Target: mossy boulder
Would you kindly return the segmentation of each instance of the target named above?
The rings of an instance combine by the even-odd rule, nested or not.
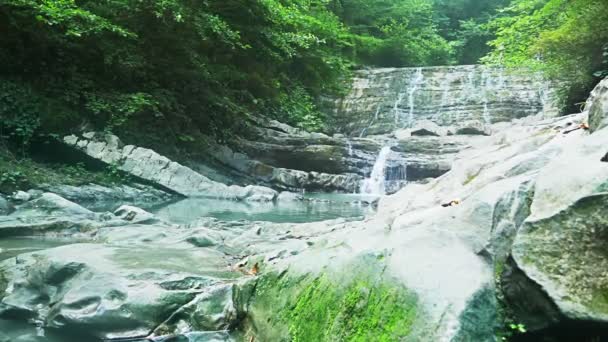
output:
[[[517,237],[513,249],[513,256],[518,265],[532,281],[540,285],[551,300],[568,319],[602,322],[608,327],[608,253],[608,192],[582,198],[566,209],[552,216],[542,219],[526,222]]]
[[[608,126],[608,77],[598,84],[591,94],[591,96],[587,102],[587,107],[589,111],[589,122],[590,130],[594,132]]]
[[[356,274],[350,274],[345,271],[335,272],[327,269],[318,274],[293,275],[289,272],[267,274],[259,279],[249,309],[249,317],[259,340],[272,341],[397,341],[406,339],[412,332],[416,323],[422,319],[422,313],[416,295],[404,286],[383,275],[382,268],[361,272],[361,268],[356,267]]]

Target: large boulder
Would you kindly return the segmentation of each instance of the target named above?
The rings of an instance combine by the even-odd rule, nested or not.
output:
[[[122,203],[126,202],[134,204],[155,204],[167,202],[176,196],[169,193],[146,185],[136,184],[130,185],[104,186],[96,184],[87,184],[79,186],[61,185],[55,185],[43,186],[44,190],[57,194],[64,198],[74,202],[91,204],[99,207],[99,203],[106,204],[121,202]]]
[[[0,216],[0,237],[41,235],[69,237],[74,238],[89,238],[97,233],[100,227],[123,226],[132,222],[115,216],[109,213],[97,213],[92,211],[53,193],[44,193],[36,199],[17,206],[11,214],[6,216]]]
[[[593,132],[602,128],[608,126],[608,77],[598,84],[592,92],[590,97],[587,102],[587,107],[589,114],[589,123],[590,131]]]
[[[542,291],[537,290],[535,301],[545,301],[542,312],[527,312],[517,311],[519,320],[530,328],[539,329],[558,323],[562,315],[567,319],[578,321],[602,322],[608,329],[608,258],[605,252],[608,248],[608,242],[605,238],[608,225],[608,194],[599,194],[580,199],[564,210],[547,218],[527,221],[517,236],[513,251],[513,256],[517,265],[524,273],[527,279],[538,285]],[[508,293],[508,299],[516,308],[534,292],[528,290],[526,294],[515,292]]]
[[[93,217],[94,213],[89,210],[54,193],[44,193],[38,198],[19,206],[20,215],[23,215],[29,212],[30,213],[38,215],[62,215],[85,216]]]
[[[602,148],[608,145],[608,129],[601,129],[592,134],[579,133],[582,137],[570,143],[562,154],[542,169],[538,177],[531,206],[531,214],[517,235],[512,253],[515,272],[506,279],[505,283],[507,299],[511,302],[519,319],[533,329],[552,327],[565,321],[576,321],[591,322],[608,327],[608,258],[605,252],[608,247],[606,236],[608,224],[608,169],[601,159],[604,153]],[[536,303],[536,311],[524,310],[530,302]]]
[[[205,197],[242,200],[250,197],[254,200],[267,200],[272,201],[279,194],[271,189],[259,187],[246,189],[238,186],[229,187],[224,184],[215,182],[187,167],[173,161],[149,149],[130,145],[124,146],[116,136],[110,134],[92,133],[86,133],[80,138],[74,135],[65,137],[64,142],[69,145],[102,162],[115,167],[140,179],[153,183],[170,191],[189,197]],[[243,197],[243,192],[249,196]],[[268,196],[271,192],[274,196]]]
[[[159,220],[152,214],[140,208],[127,205],[123,205],[114,211],[114,215],[122,219],[131,223],[139,223],[143,224],[146,223],[154,223]]]
[[[231,277],[231,273],[224,270],[223,254],[206,249],[178,249],[119,247],[85,244],[60,247],[55,249],[18,256],[19,260],[10,259],[0,264],[0,273],[5,280],[0,283],[0,317],[28,317],[39,322],[46,328],[85,332],[90,339],[128,339],[167,335],[189,331],[219,331],[227,329],[235,324],[237,316],[233,284],[222,279]]]

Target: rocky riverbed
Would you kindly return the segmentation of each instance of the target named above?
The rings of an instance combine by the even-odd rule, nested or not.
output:
[[[264,206],[338,204],[360,208],[347,213],[341,205],[334,219],[320,214],[316,222],[231,217],[215,217],[206,210],[180,222],[169,209],[121,206],[125,200],[112,198],[113,208],[88,208],[67,191],[29,191],[0,201],[0,340],[99,341],[103,340],[144,341],[493,341],[504,338],[551,338],[558,341],[584,341],[608,337],[608,238],[608,164],[603,160],[608,151],[608,79],[593,92],[585,112],[561,117],[541,113],[507,121],[463,126],[421,122],[383,137],[352,139],[355,155],[382,148],[381,141],[395,142],[390,153],[421,151],[428,155],[450,154],[446,169],[424,181],[411,181],[393,195],[380,196],[377,205],[367,196],[355,199],[307,197],[266,187],[216,184],[193,169],[142,148],[125,146],[113,137],[93,135],[68,138],[67,142],[95,159],[120,161],[120,168],[174,196],[204,195],[195,200],[229,200],[231,213]],[[291,131],[284,127],[281,136],[307,136],[330,146],[351,139]],[[382,181],[389,180],[390,166],[384,166]],[[588,121],[590,128],[565,133]],[[314,212],[303,209],[309,221],[316,221]],[[193,206],[212,206],[211,202],[194,202]],[[196,211],[185,204],[183,212]]]

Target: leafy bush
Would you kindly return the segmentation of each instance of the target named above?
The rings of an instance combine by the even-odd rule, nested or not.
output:
[[[489,23],[488,27],[496,33],[497,37],[490,43],[493,49],[485,61],[491,63],[498,63],[510,66],[524,66],[544,71],[550,76],[560,81],[566,87],[563,91],[571,97],[570,103],[577,102],[584,98],[590,89],[604,73],[602,65],[605,61],[605,47],[608,40],[608,26],[600,24],[608,21],[608,2],[595,0],[513,0],[509,7],[502,10],[501,16]]]

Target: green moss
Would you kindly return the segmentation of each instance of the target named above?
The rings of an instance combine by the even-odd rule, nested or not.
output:
[[[387,284],[372,284],[365,280],[357,280],[343,289],[324,276],[313,280],[298,297],[296,304],[288,313],[290,322],[289,331],[293,341],[395,341],[409,334],[416,315],[416,302],[414,298],[403,290]]]
[[[594,311],[600,312],[604,314],[608,314],[608,288],[598,288],[592,291],[592,300],[588,304]]]
[[[404,287],[382,280],[374,282],[371,277],[355,277],[342,283],[335,280],[340,277],[331,278],[327,274],[317,277],[304,277],[296,279],[283,278],[279,280],[277,276],[269,276],[260,282],[256,291],[257,305],[265,311],[265,315],[257,314],[258,328],[260,321],[267,325],[273,326],[274,332],[268,333],[268,326],[263,327],[261,337],[278,341],[372,341],[398,341],[409,335],[418,314],[416,297]],[[277,310],[268,314],[269,309]]]
[[[474,181],[479,175],[482,172],[483,168],[478,169],[475,173],[468,175],[467,179],[463,182],[463,185],[467,185]]]
[[[93,171],[86,168],[81,164],[70,165],[62,164],[50,164],[37,162],[26,158],[17,158],[7,150],[0,147],[0,193],[11,193],[17,190],[27,190],[43,184],[48,185],[54,185],[61,184],[77,186],[92,183],[103,185],[110,185],[119,184],[127,181],[127,179],[118,174],[117,171],[109,167],[105,170],[99,171]]]

